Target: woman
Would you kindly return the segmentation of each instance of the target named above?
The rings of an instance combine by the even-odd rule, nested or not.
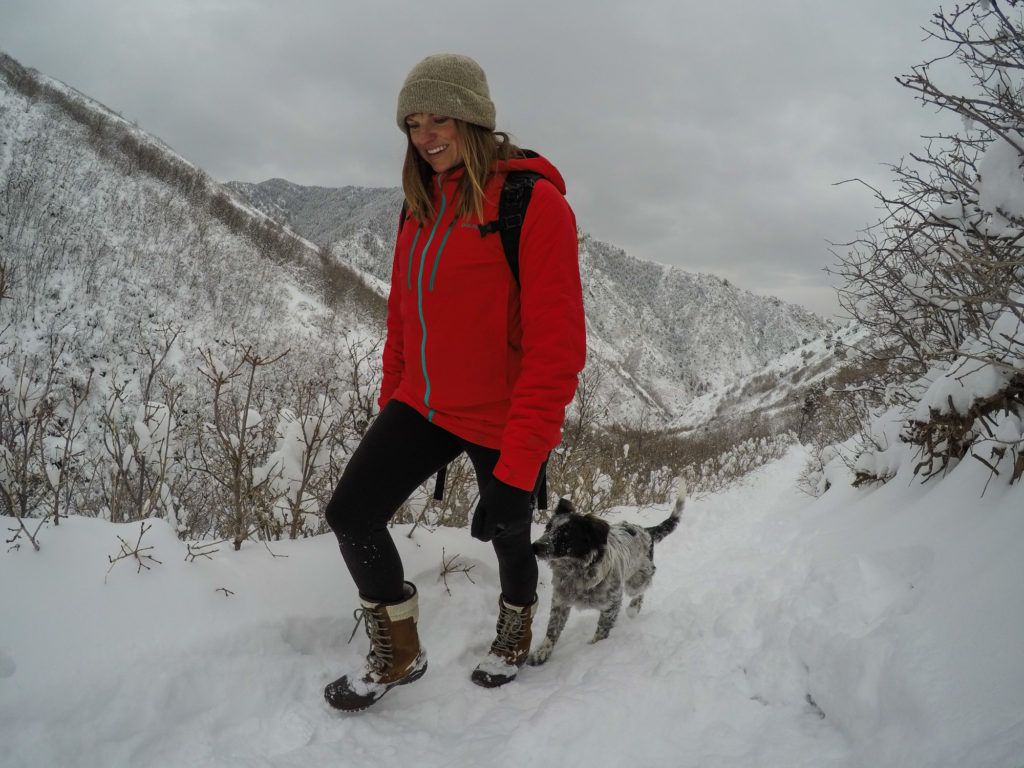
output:
[[[391,688],[420,678],[428,665],[417,632],[418,608],[415,585],[404,581],[402,564],[386,526],[394,513],[420,484],[465,451],[474,465],[481,496],[473,517],[472,536],[494,543],[501,583],[496,637],[487,656],[472,673],[472,681],[490,688],[513,680],[529,652],[538,572],[530,538],[531,504],[542,462],[559,441],[566,405],[571,401],[585,357],[585,331],[574,216],[564,198],[564,181],[547,160],[514,147],[505,133],[495,132],[495,112],[483,70],[469,57],[443,53],[422,60],[408,75],[399,96],[397,119],[408,140],[403,175],[406,203],[395,247],[378,415],[351,458],[325,513],[359,593],[371,647],[364,668],[327,686],[324,694],[331,706],[349,711],[367,708]],[[499,235],[481,226],[496,219],[499,198],[507,173],[517,170],[539,172],[521,228],[518,282],[512,274]]]

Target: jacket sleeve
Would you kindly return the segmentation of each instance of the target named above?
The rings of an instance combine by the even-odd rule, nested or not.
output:
[[[520,312],[522,332],[522,366],[512,391],[510,410],[500,449],[500,456],[493,475],[507,484],[527,490],[534,488],[540,466],[552,449],[560,443],[566,407],[575,395],[578,374],[584,367],[586,352],[585,318],[579,268],[576,226],[574,215],[561,193],[547,181],[539,180],[535,186],[523,225],[520,244]]]
[[[391,286],[387,303],[386,324],[386,337],[382,359],[382,382],[378,405],[382,410],[399,386],[404,368],[403,339],[403,327],[401,311],[402,282],[399,263],[397,237],[396,241],[391,278]]]

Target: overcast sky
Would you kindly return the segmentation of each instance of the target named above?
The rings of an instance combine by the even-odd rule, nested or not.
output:
[[[552,159],[567,179],[569,200],[583,229],[637,257],[719,275],[755,292],[775,295],[829,315],[839,310],[823,267],[833,262],[826,241],[846,241],[878,217],[870,194],[858,186],[833,183],[856,176],[885,186],[888,164],[921,146],[920,134],[935,130],[937,118],[892,79],[937,50],[921,41],[938,0],[745,0],[728,3],[654,0],[650,2],[406,0],[0,0],[0,49],[41,72],[63,80],[139,124],[220,180],[261,181],[275,176],[310,185],[398,186],[404,140],[395,123],[396,96],[407,71],[426,54],[448,51],[472,55],[487,71],[500,129]]]

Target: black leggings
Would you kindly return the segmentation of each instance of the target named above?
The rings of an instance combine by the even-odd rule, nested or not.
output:
[[[350,459],[326,509],[326,519],[337,537],[342,555],[361,596],[369,601],[396,602],[403,598],[403,566],[387,526],[396,511],[419,485],[464,452],[470,457],[481,490],[492,477],[500,452],[468,442],[429,422],[411,407],[392,399],[375,419]],[[528,527],[522,534],[494,539],[493,544],[497,556],[502,594],[511,603],[525,605],[534,602],[538,578],[538,568]]]

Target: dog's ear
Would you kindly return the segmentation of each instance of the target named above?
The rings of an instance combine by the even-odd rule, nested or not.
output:
[[[610,529],[610,525],[605,521],[595,517],[587,515],[587,521],[586,532],[587,542],[591,550],[596,551],[603,550],[607,544]]]
[[[583,528],[583,538],[586,548],[585,564],[588,568],[605,557],[610,528],[609,523],[587,514],[582,518],[586,524]]]
[[[573,503],[564,497],[559,499],[554,513],[555,515],[570,514],[576,511],[576,509]]]

